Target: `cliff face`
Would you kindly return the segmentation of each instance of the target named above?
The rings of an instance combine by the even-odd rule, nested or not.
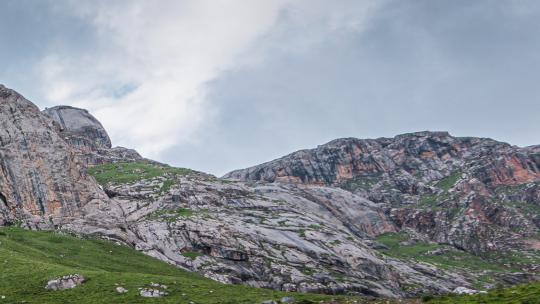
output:
[[[77,154],[79,159],[85,163],[85,167],[94,165],[119,161],[133,161],[142,160],[142,157],[134,150],[121,147],[112,147],[110,138],[100,122],[86,110],[69,106],[58,106],[45,109],[42,113],[53,120],[60,136],[72,149]]]
[[[296,152],[284,157],[255,167],[231,172],[225,178],[248,181],[286,182],[307,185],[323,185],[342,188],[367,198],[387,210],[387,214],[399,229],[411,228],[430,237],[433,241],[450,244],[476,254],[488,251],[516,247],[530,248],[530,243],[538,244],[538,240],[527,240],[538,233],[540,216],[538,212],[540,204],[537,197],[540,177],[539,147],[520,148],[489,139],[452,137],[447,132],[420,132],[388,138],[368,140],[350,138],[336,140],[313,149]]]
[[[339,186],[357,178],[376,176],[402,171],[414,176],[420,181],[427,182],[440,179],[457,169],[470,171],[483,182],[491,185],[504,184],[517,184],[540,180],[540,164],[538,148],[518,148],[489,139],[475,138],[455,138],[444,132],[419,132],[410,134],[399,135],[394,138],[385,138],[366,140],[353,138],[339,139],[313,149],[299,151],[279,159],[257,166],[228,173],[223,177],[247,181],[290,182]]]
[[[102,196],[102,192],[92,178],[85,174],[84,164],[78,160],[70,146],[59,135],[59,130],[52,120],[42,114],[36,106],[14,91],[0,85],[0,226],[24,220],[28,226],[41,227],[59,226],[66,218],[76,217],[80,215],[80,208],[92,200]]]
[[[66,141],[72,146],[82,149],[95,150],[99,148],[106,148],[110,149],[112,147],[110,138],[100,122],[91,115],[87,110],[66,106],[57,106],[52,108],[46,108],[43,112],[57,123]]]

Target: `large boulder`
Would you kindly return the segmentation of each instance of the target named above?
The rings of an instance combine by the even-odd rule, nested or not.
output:
[[[51,108],[47,108],[42,112],[54,120],[60,127],[62,134],[66,140],[73,146],[81,148],[88,148],[95,151],[98,148],[111,148],[111,141],[106,131],[100,122],[86,110],[69,106],[58,106]]]

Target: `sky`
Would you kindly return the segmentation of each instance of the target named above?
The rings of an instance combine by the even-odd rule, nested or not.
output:
[[[16,90],[42,108],[58,105],[70,105],[88,109],[108,130],[114,144],[136,149],[144,156],[177,166],[191,168],[220,176],[229,171],[262,163],[298,150],[313,147],[341,137],[374,138],[425,130],[445,130],[456,136],[488,137],[522,146],[540,144],[540,1],[471,0],[244,0],[129,0],[86,1],[58,0],[2,0],[0,4],[0,83]]]

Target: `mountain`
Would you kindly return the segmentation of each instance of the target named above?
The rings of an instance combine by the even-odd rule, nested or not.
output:
[[[171,167],[142,157],[134,150],[111,146],[109,137],[101,124],[86,110],[62,106],[42,111],[15,91],[0,86],[0,225],[67,232],[81,236],[108,239],[123,244],[182,269],[194,271],[219,282],[290,291],[394,297],[407,297],[428,294],[446,294],[458,287],[488,289],[501,284],[515,284],[537,280],[539,262],[540,147],[518,148],[489,139],[453,137],[443,132],[423,132],[373,140],[339,139],[311,150],[304,150],[252,168],[232,172],[221,178],[187,169]]]
[[[311,150],[298,151],[279,159],[255,167],[231,172],[225,178],[247,181],[283,182],[307,185],[322,185],[344,189],[378,204],[398,230],[409,228],[428,237],[432,241],[451,245],[475,254],[519,248],[526,251],[540,248],[540,243],[537,237],[540,221],[540,146],[521,148],[490,139],[453,137],[445,132],[420,132],[388,138],[370,139],[366,140],[353,138],[339,139]]]

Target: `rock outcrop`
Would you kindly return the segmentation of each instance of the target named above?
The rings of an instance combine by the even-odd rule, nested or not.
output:
[[[85,165],[76,156],[71,147],[59,134],[58,124],[53,123],[52,119],[42,114],[38,108],[15,91],[0,86],[0,225],[10,225],[22,220],[27,227],[43,228],[58,226],[72,218],[81,217],[81,208],[94,200],[99,200],[106,197],[91,177],[86,174]]]
[[[74,275],[69,275],[58,278],[48,281],[46,287],[45,285],[45,289],[53,291],[59,291],[68,289],[72,289],[84,283],[86,280],[82,275],[76,274],[72,274]]]
[[[339,139],[313,149],[296,152],[284,157],[255,167],[231,172],[224,178],[248,181],[283,182],[306,185],[323,185],[342,188],[364,197],[386,209],[397,229],[411,228],[430,237],[432,241],[452,245],[475,254],[513,248],[528,248],[539,241],[535,240],[539,227],[538,190],[540,179],[540,150],[539,146],[522,148],[484,138],[464,138],[454,137],[445,132],[418,132],[394,137],[364,140],[351,138]]]
[[[110,138],[100,122],[86,110],[69,106],[58,106],[51,108],[47,108],[42,112],[51,118],[59,125],[61,133],[63,134],[66,141],[71,145],[80,149],[85,149],[96,150],[99,148],[104,148],[109,149],[112,147]]]
[[[69,106],[57,106],[52,108],[48,108],[43,111],[44,114],[52,119],[58,127],[60,136],[69,144],[78,155],[80,160],[84,162],[86,166],[114,162],[139,161],[143,159],[135,150],[121,147],[112,147],[110,138],[100,122],[86,110]]]

